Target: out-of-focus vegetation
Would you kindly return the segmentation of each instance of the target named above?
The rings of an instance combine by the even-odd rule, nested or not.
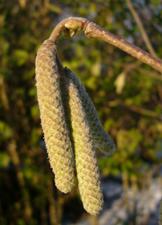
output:
[[[40,124],[39,112],[36,97],[34,63],[37,49],[41,42],[48,37],[55,24],[61,19],[70,15],[86,17],[96,22],[106,29],[127,39],[143,49],[147,49],[137,26],[124,0],[115,1],[111,0],[80,1],[74,0],[55,1],[45,0],[0,0],[0,7],[0,225],[23,225],[27,224],[34,225],[40,224],[45,225],[55,225],[64,220],[66,212],[66,219],[75,220],[75,215],[82,214],[82,207],[76,190],[66,197],[56,191],[43,142],[42,132]],[[59,54],[62,62],[76,73],[84,83],[95,104],[105,128],[112,136],[116,142],[117,152],[111,157],[101,157],[99,162],[102,174],[106,176],[121,176],[124,182],[130,185],[134,183],[142,186],[155,168],[159,166],[162,159],[162,76],[147,66],[139,63],[134,59],[117,49],[100,41],[87,39],[80,34],[71,40],[68,36],[60,38],[59,47]],[[159,0],[141,1],[135,0],[134,4],[142,20],[147,33],[157,55],[162,58],[162,29],[161,25],[162,17],[162,7]]]

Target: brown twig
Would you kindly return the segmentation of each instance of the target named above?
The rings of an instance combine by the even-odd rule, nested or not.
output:
[[[147,34],[144,27],[142,22],[132,3],[131,0],[125,0],[127,1],[127,5],[132,15],[133,16],[136,23],[141,33],[143,39],[145,43],[148,50],[152,55],[153,56],[157,58],[156,52],[154,50]]]
[[[68,18],[63,20],[59,23],[56,26],[50,36],[49,39],[55,42],[59,37],[64,30],[69,30],[72,35],[76,33],[76,31],[81,30],[83,30],[84,34],[88,37],[90,38],[94,38],[105,41],[106,42],[120,49],[144,63],[147,64],[156,70],[160,72],[162,72],[162,61],[143,50],[130,43],[124,39],[109,32],[105,30],[96,24],[84,18],[76,17],[70,17]]]

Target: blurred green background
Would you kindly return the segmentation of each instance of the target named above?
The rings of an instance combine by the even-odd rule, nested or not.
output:
[[[35,59],[37,48],[48,37],[54,26],[62,19],[70,15],[85,17],[92,20],[111,32],[121,36],[147,51],[147,49],[142,36],[126,1],[122,0],[96,0],[92,1],[88,0],[79,1],[75,0],[52,1],[48,0],[0,0],[0,225],[23,225],[27,224],[34,225],[49,225],[70,224],[65,220],[75,221],[87,213],[83,211],[77,190],[68,195],[63,195],[56,190],[44,145],[36,94],[35,81]],[[103,178],[115,177],[120,179],[125,188],[134,186],[141,190],[155,176],[159,176],[160,165],[162,161],[162,75],[145,65],[138,62],[133,58],[118,49],[99,41],[85,38],[82,34],[71,39],[67,36],[62,36],[58,44],[58,51],[63,64],[67,66],[78,75],[86,87],[89,94],[93,100],[105,129],[112,136],[116,143],[117,151],[110,157],[99,157],[99,163]],[[142,21],[154,50],[159,58],[162,58],[162,4],[160,0],[134,0],[132,2]],[[97,224],[96,220],[91,224]]]

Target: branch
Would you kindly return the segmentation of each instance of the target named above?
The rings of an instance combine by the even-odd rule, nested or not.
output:
[[[84,34],[89,38],[94,38],[105,41],[106,42],[120,49],[144,63],[147,64],[156,70],[160,72],[162,72],[162,62],[161,60],[150,55],[150,54],[143,50],[130,43],[124,39],[113,34],[105,30],[96,24],[84,18],[78,17],[70,17],[68,18],[63,20],[59,23],[56,26],[50,36],[49,39],[55,42],[59,37],[61,35],[62,31],[69,30],[71,34],[72,35],[73,35],[79,30],[83,30]]]
[[[132,15],[133,16],[136,23],[140,31],[144,41],[148,50],[152,55],[153,56],[157,58],[157,56],[154,50],[147,34],[144,27],[142,22],[138,14],[133,6],[132,2],[130,1],[132,0],[127,0],[127,4],[130,11]]]

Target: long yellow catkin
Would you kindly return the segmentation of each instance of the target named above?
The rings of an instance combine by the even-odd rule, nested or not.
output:
[[[67,125],[66,117],[63,103],[62,99],[62,95],[60,87],[60,74],[59,69],[57,64],[56,51],[56,47],[52,41],[46,40],[41,46],[38,51],[36,59],[36,80],[37,94],[40,111],[41,121],[42,126],[50,164],[55,175],[55,183],[58,189],[63,192],[66,193],[71,191],[73,187],[75,182],[74,175],[74,161],[72,148],[70,138],[69,131]]]
[[[82,100],[80,92],[75,83],[73,75],[71,78],[70,72],[66,71],[64,75],[64,82],[66,86],[64,89],[68,94],[67,98],[69,103],[71,123],[75,154],[76,167],[79,189],[84,208],[86,209],[86,211],[93,215],[97,215],[102,208],[103,204],[103,199],[100,182],[100,176],[97,164],[97,161],[95,153],[95,144],[93,136],[92,138],[93,133],[87,117],[84,105],[82,104]],[[85,98],[88,96],[84,96]],[[96,116],[96,114],[93,115]]]

